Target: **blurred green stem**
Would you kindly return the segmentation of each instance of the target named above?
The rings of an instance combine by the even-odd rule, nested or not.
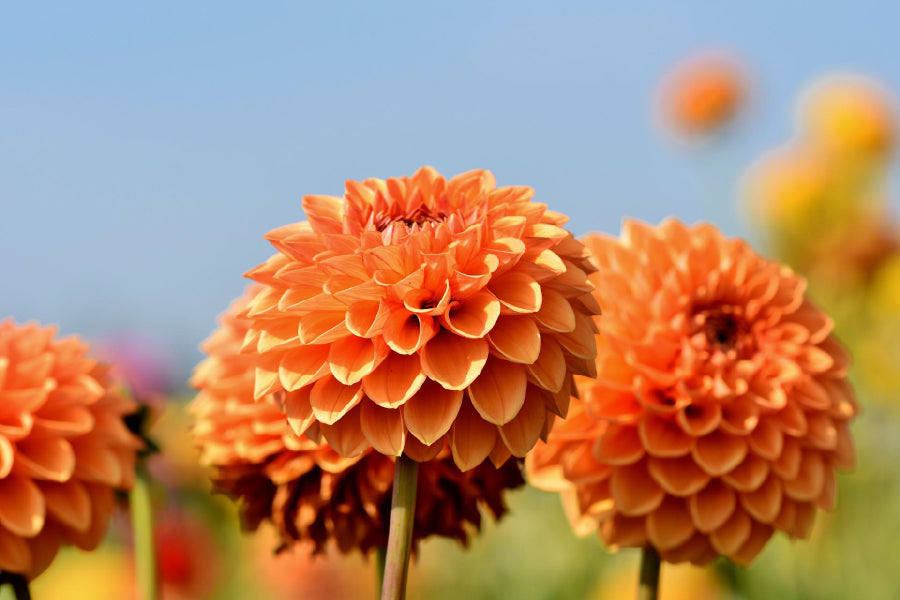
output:
[[[134,487],[130,494],[130,503],[134,541],[134,552],[136,560],[137,580],[142,600],[159,600],[159,594],[153,533],[153,520],[151,496],[151,476],[143,465],[138,465]]]
[[[645,546],[642,551],[639,577],[638,600],[657,600],[660,574],[660,557],[657,551],[651,546]]]
[[[378,594],[383,586],[384,576],[384,572],[386,561],[386,547],[380,546],[376,548],[375,557],[375,563]]]
[[[415,509],[418,468],[418,463],[402,454],[396,461],[393,486],[390,525],[383,580],[381,600],[404,600],[406,595],[406,587],[411,546]]]

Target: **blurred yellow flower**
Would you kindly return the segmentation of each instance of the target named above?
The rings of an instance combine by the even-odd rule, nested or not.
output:
[[[710,569],[697,567],[687,564],[674,565],[664,562],[661,573],[659,600],[726,600],[730,596]],[[637,563],[632,563],[628,566],[621,563],[619,567],[612,571],[609,576],[604,578],[591,595],[591,600],[616,600],[636,597],[638,579],[637,574]]]
[[[896,142],[897,128],[895,103],[890,93],[874,80],[856,75],[843,74],[829,76],[813,84],[801,97],[798,106],[798,127],[802,136],[809,138],[813,144],[843,156],[870,159],[884,158],[892,153]]]
[[[90,553],[86,553],[69,548],[63,549],[50,569],[31,584],[32,596],[38,599],[96,600],[121,600],[134,597],[133,578],[133,570],[127,553],[116,548],[104,547]]]

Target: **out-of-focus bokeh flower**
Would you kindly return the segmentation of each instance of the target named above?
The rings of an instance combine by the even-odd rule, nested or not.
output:
[[[689,137],[706,136],[716,132],[732,121],[745,102],[748,94],[748,80],[746,72],[737,60],[723,53],[704,52],[689,57],[676,64],[663,78],[657,100],[661,119],[666,128],[679,135]]]
[[[731,597],[724,586],[717,578],[714,571],[686,564],[677,565],[663,564],[661,568],[660,579],[659,600],[727,600]],[[618,600],[636,597],[638,581],[637,565],[633,564],[633,568],[626,568],[621,563],[617,568],[611,569],[591,596],[591,600]]]
[[[529,475],[538,487],[560,491],[576,532],[585,535],[596,529],[611,548],[654,546],[666,561],[704,564],[719,554],[742,564],[749,564],[777,529],[794,538],[807,538],[817,509],[830,510],[835,502],[835,470],[852,468],[855,456],[848,426],[858,407],[846,377],[849,358],[831,334],[833,321],[805,297],[805,281],[786,267],[759,257],[744,241],[727,239],[711,225],[688,226],[670,219],[657,228],[628,220],[619,239],[594,234],[586,239],[600,270],[592,276],[603,315],[598,321],[597,380],[579,379],[582,402],[573,403],[569,418],[557,425],[546,444],[539,444],[529,458]]]
[[[343,458],[325,443],[294,434],[270,396],[254,402],[253,356],[239,352],[249,324],[238,317],[259,289],[253,288],[230,307],[221,320],[222,325],[202,346],[209,355],[197,368],[191,384],[201,389],[192,408],[197,420],[193,433],[202,450],[202,462],[215,468],[214,480],[217,488],[242,501],[242,514],[247,527],[254,530],[264,521],[274,522],[284,546],[300,540],[319,553],[333,540],[340,552],[365,552],[386,545],[388,530],[394,460],[369,448],[356,457]],[[524,483],[518,461],[509,461],[497,469],[487,461],[463,473],[453,463],[449,450],[444,447],[435,458],[422,464],[419,472],[414,541],[436,534],[466,543],[471,532],[480,528],[482,506],[489,508],[497,519],[505,512],[503,493]]]
[[[133,574],[128,553],[118,546],[103,546],[90,554],[63,549],[54,563],[52,568],[30,585],[32,596],[38,600],[46,599],[85,600],[137,600],[137,595],[135,591]]]
[[[134,402],[123,394],[108,375],[108,368],[87,356],[88,346],[75,337],[55,339],[56,328],[0,321],[0,569],[34,578],[48,567],[62,544],[72,544],[84,549],[94,549],[104,536],[114,505],[114,491],[132,487],[136,454],[142,443],[128,431],[122,419],[137,408]]]
[[[330,555],[320,556],[309,555],[308,548],[298,544],[277,553],[271,551],[278,542],[276,533],[266,526],[248,541],[247,553],[252,562],[256,575],[253,579],[259,589],[264,589],[260,596],[274,600],[293,600],[300,597],[309,600],[330,600],[344,598],[366,598],[375,596],[375,575],[372,561],[365,562],[361,558]]]
[[[143,403],[172,393],[174,387],[173,378],[173,368],[167,356],[165,349],[150,340],[137,334],[116,336],[94,343],[92,353],[97,359],[112,365],[112,375],[126,383],[133,396]]]
[[[470,171],[447,180],[427,166],[409,177],[347,182],[345,197],[306,196],[302,203],[309,221],[280,227],[266,235],[279,252],[247,275],[264,286],[245,311],[251,326],[243,348],[256,355],[255,395],[259,399],[278,392],[291,425],[299,436],[312,427],[341,455],[354,458],[370,447],[385,455],[428,461],[449,445],[455,463],[464,470],[473,469],[489,456],[499,466],[511,455],[523,457],[552,425],[554,415],[565,414],[574,374],[591,374],[595,354],[592,316],[596,311],[587,275],[591,269],[584,246],[562,227],[568,218],[532,200],[533,190],[525,186],[498,187],[488,171]]]
[[[826,77],[812,85],[801,97],[798,107],[798,127],[801,137],[809,139],[809,144],[837,154],[842,158],[885,159],[892,153],[896,144],[897,128],[897,113],[895,101],[890,93],[877,82],[867,77],[846,74]]]
[[[172,509],[160,514],[154,527],[154,541],[159,581],[163,600],[202,600],[213,597],[222,576],[222,558],[212,531],[202,519],[185,510]]]

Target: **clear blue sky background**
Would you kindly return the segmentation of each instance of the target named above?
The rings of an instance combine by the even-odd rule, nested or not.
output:
[[[426,163],[449,175],[478,166],[491,169],[501,184],[530,184],[540,200],[571,216],[573,232],[617,231],[623,215],[656,222],[671,213],[689,221],[708,217],[737,234],[731,186],[744,164],[789,137],[795,94],[816,77],[839,68],[871,74],[895,90],[900,89],[898,9],[889,3],[697,2],[516,2],[152,2],[22,2],[0,4],[0,316],[40,320],[92,338],[132,329],[169,346],[186,371],[200,356],[194,348],[214,327],[215,315],[243,289],[242,273],[272,253],[260,236],[274,226],[302,219],[300,196],[309,193],[341,194],[345,179],[408,174]],[[724,47],[743,57],[755,75],[756,94],[752,111],[735,132],[727,152],[689,152],[661,141],[650,121],[651,96],[661,74],[679,57],[705,47]]]

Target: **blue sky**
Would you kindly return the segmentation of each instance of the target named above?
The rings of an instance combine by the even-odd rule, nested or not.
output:
[[[867,2],[820,5],[766,1],[743,4],[689,1],[674,3],[393,2],[147,3],[5,3],[0,14],[0,315],[60,324],[62,330],[93,338],[133,329],[168,346],[188,369],[199,356],[195,346],[213,329],[215,316],[244,288],[241,274],[272,253],[260,236],[278,225],[302,219],[300,196],[310,193],[341,194],[344,180],[407,174],[426,163],[449,175],[475,167],[491,168],[501,184],[531,184],[538,199],[571,216],[573,232],[616,231],[624,215],[656,222],[671,214],[688,221],[711,218],[731,233],[740,233],[733,201],[733,180],[748,162],[789,137],[794,97],[809,81],[834,70],[862,71],[900,90],[896,7]],[[755,77],[755,102],[726,147],[689,151],[661,141],[650,121],[652,93],[663,71],[685,54],[708,47],[725,48],[744,58]]]

